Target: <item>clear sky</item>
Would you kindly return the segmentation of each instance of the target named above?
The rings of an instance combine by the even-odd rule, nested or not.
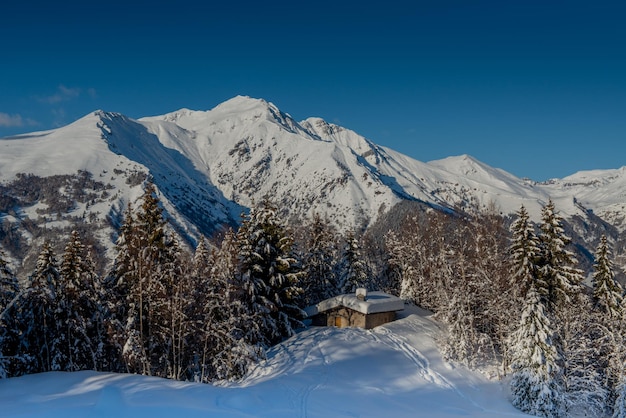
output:
[[[267,99],[298,120],[316,115],[351,129],[376,142],[424,161],[465,153],[521,177],[543,180],[593,168],[618,168],[626,164],[626,1],[528,0],[328,1],[131,1],[32,1],[5,1],[0,8],[0,137],[65,125],[97,109],[119,112],[134,118],[163,114],[183,107],[205,111],[238,94]]]

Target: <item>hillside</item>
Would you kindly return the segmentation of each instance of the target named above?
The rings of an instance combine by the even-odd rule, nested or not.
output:
[[[305,330],[271,350],[266,361],[258,366],[241,382],[219,386],[179,382],[142,376],[92,372],[50,373],[0,380],[0,403],[5,417],[47,416],[51,417],[130,417],[143,416],[166,417],[183,414],[189,417],[215,415],[222,417],[383,417],[444,417],[467,416],[482,417],[525,416],[510,405],[502,382],[445,362],[439,354],[435,340],[441,332],[425,311],[409,307],[403,319],[368,331],[355,328],[325,328],[315,327]]]

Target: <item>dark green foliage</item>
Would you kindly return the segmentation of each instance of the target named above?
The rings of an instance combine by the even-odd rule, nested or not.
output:
[[[304,226],[301,230],[302,237],[300,239],[299,249],[303,269],[302,282],[303,293],[302,298],[305,306],[312,305],[338,294],[342,291],[338,276],[338,260],[339,256],[338,241],[338,234],[330,224],[319,215],[315,214],[312,221]]]
[[[260,325],[259,341],[249,341],[253,344],[272,345],[292,335],[295,329],[304,326],[300,321],[304,316],[303,312],[295,305],[302,292],[300,285],[301,271],[292,249],[293,240],[277,216],[276,209],[267,200],[259,206],[252,209],[249,216],[245,217],[237,235],[240,269],[245,292],[243,296],[249,312],[253,313]]]
[[[16,363],[20,362],[18,354],[19,335],[15,318],[15,300],[19,290],[17,277],[13,273],[9,267],[2,250],[0,248],[0,378],[4,378],[15,373]]]
[[[618,318],[621,314],[621,303],[623,290],[616,280],[611,259],[611,253],[606,235],[602,235],[601,240],[596,252],[595,257],[593,280],[593,297],[595,307],[607,315],[611,318]]]
[[[60,370],[57,364],[53,364],[54,355],[52,348],[55,338],[59,332],[60,325],[57,314],[58,308],[58,294],[60,289],[58,263],[55,253],[49,243],[44,243],[37,262],[36,268],[30,279],[29,287],[20,294],[18,318],[20,332],[22,336],[20,342],[20,351],[32,359],[18,374],[40,372],[56,370]]]

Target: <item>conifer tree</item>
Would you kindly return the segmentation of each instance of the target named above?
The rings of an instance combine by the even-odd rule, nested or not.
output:
[[[607,408],[609,401],[609,391],[606,373],[606,341],[608,336],[603,334],[608,330],[597,321],[597,315],[593,311],[590,299],[582,293],[572,297],[572,309],[567,312],[568,317],[560,327],[560,333],[562,356],[562,385],[568,413],[575,413],[587,416],[602,416]]]
[[[142,374],[166,376],[166,360],[164,352],[167,336],[163,332],[164,315],[167,310],[168,284],[170,277],[165,267],[172,255],[168,248],[169,244],[166,236],[165,227],[166,223],[163,217],[161,206],[153,183],[147,182],[143,196],[141,208],[137,215],[137,236],[139,252],[139,256],[137,260],[137,281],[131,291],[131,297],[136,307],[136,318],[129,334],[131,343],[138,337],[141,348],[142,359],[141,370]]]
[[[18,333],[16,329],[15,318],[16,313],[14,303],[19,290],[17,277],[13,273],[6,260],[4,252],[0,248],[0,378],[6,378],[13,374],[13,368],[10,363],[12,359],[16,360],[18,356],[17,349],[18,337]]]
[[[543,207],[540,228],[541,232],[539,236],[541,253],[541,258],[539,262],[539,277],[538,282],[540,295],[546,299],[548,312],[557,315],[567,309],[567,304],[571,301],[571,297],[581,292],[582,272],[576,268],[577,261],[573,253],[565,248],[572,240],[565,234],[562,224],[563,218],[556,212],[554,204],[551,200]]]
[[[389,253],[389,264],[399,279],[400,287],[400,298],[408,302],[415,304],[420,305],[421,299],[420,284],[418,267],[421,260],[420,247],[416,248],[415,243],[410,236],[400,235],[393,231],[389,231],[385,236],[385,244]]]
[[[352,293],[358,288],[367,286],[369,279],[369,275],[367,267],[363,259],[360,243],[354,231],[350,230],[347,234],[340,269],[340,277],[339,281],[342,289],[342,293]]]
[[[17,279],[10,268],[7,261],[6,261],[4,252],[0,248],[0,315],[8,307],[18,293],[19,288]]]
[[[516,299],[523,299],[531,285],[538,279],[538,268],[537,264],[540,253],[539,242],[534,230],[534,228],[526,208],[522,205],[517,213],[517,217],[511,226],[512,238],[510,249],[512,265],[511,276],[511,288]]]
[[[529,414],[547,417],[558,417],[564,415],[564,402],[561,389],[558,385],[560,371],[557,363],[559,359],[558,354],[553,341],[554,333],[543,303],[535,285],[531,285],[528,289],[525,299],[525,304],[520,323],[510,338],[512,358],[511,366],[513,373],[511,381],[512,401],[514,406]]]
[[[101,308],[100,293],[98,289],[97,278],[86,250],[77,231],[73,231],[65,248],[60,268],[59,294],[57,300],[57,316],[61,325],[53,343],[54,363],[58,365],[59,370],[72,371],[90,369],[95,370],[101,365],[102,351],[104,345],[102,327],[103,314]]]
[[[165,230],[165,222],[154,185],[150,182],[145,185],[141,208],[135,216],[128,212],[118,240],[118,253],[110,280],[120,301],[114,305],[116,330],[114,334],[124,362],[128,371],[149,375],[167,376],[168,336],[166,332],[167,313],[170,294],[171,276],[166,267],[172,259],[171,242],[167,238]]]
[[[611,252],[605,235],[602,235],[600,243],[596,251],[595,256],[593,279],[593,297],[595,307],[613,319],[619,318],[620,314],[620,308],[623,291],[619,283],[615,280],[615,276],[611,259]]]
[[[17,374],[59,370],[58,365],[53,363],[53,356],[52,345],[60,326],[57,313],[58,309],[59,274],[57,258],[50,243],[45,242],[38,257],[35,270],[30,279],[30,284],[27,290],[20,295],[19,306],[21,313],[19,318],[21,335],[20,351],[33,360]]]
[[[339,294],[340,290],[338,285],[337,270],[337,255],[336,234],[327,221],[323,220],[319,214],[315,214],[311,223],[305,227],[307,236],[303,243],[304,247],[301,256],[304,274],[302,283],[304,300],[304,305],[312,305],[321,301]]]
[[[609,358],[607,370],[607,374],[610,378],[608,385],[611,392],[613,415],[614,418],[626,418],[626,305],[626,298],[622,298],[619,312],[620,314],[616,321],[612,321],[612,351]]]
[[[279,219],[275,207],[266,200],[260,206],[254,207],[243,221],[238,233],[238,241],[242,279],[245,291],[245,298],[249,311],[253,313],[261,331],[263,341],[249,341],[253,344],[273,345],[292,335],[295,329],[302,326],[300,319],[304,317],[303,311],[296,305],[296,301],[301,295],[300,279],[301,275],[292,247],[293,240]]]
[[[252,345],[247,341],[258,341],[262,339],[258,325],[244,303],[244,291],[238,266],[238,251],[235,233],[228,229],[218,250],[212,252],[207,264],[209,268],[203,279],[201,295],[198,299],[200,303],[200,319],[197,323],[194,339],[197,354],[194,363],[193,379],[204,382],[210,382],[216,380],[230,380],[240,378],[248,369],[250,363],[262,356],[262,350]],[[200,257],[196,254],[196,261]]]
[[[119,371],[134,371],[141,370],[140,366],[144,361],[144,353],[139,344],[138,334],[134,327],[136,322],[137,308],[136,302],[131,296],[131,290],[137,287],[139,280],[137,261],[140,255],[140,249],[136,219],[129,203],[125,211],[123,223],[120,228],[119,234],[116,244],[116,255],[113,265],[105,284],[107,299],[106,304],[108,315],[106,322],[113,351],[117,353],[119,358],[111,366],[119,366]]]

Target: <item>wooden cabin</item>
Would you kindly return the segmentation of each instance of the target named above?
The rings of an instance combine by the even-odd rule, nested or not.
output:
[[[368,292],[363,289],[357,289],[357,293],[341,295],[328,299],[305,309],[306,313],[312,321],[312,325],[321,326],[354,327],[369,329],[395,320],[397,312],[404,309],[404,303],[400,298],[380,291]]]

